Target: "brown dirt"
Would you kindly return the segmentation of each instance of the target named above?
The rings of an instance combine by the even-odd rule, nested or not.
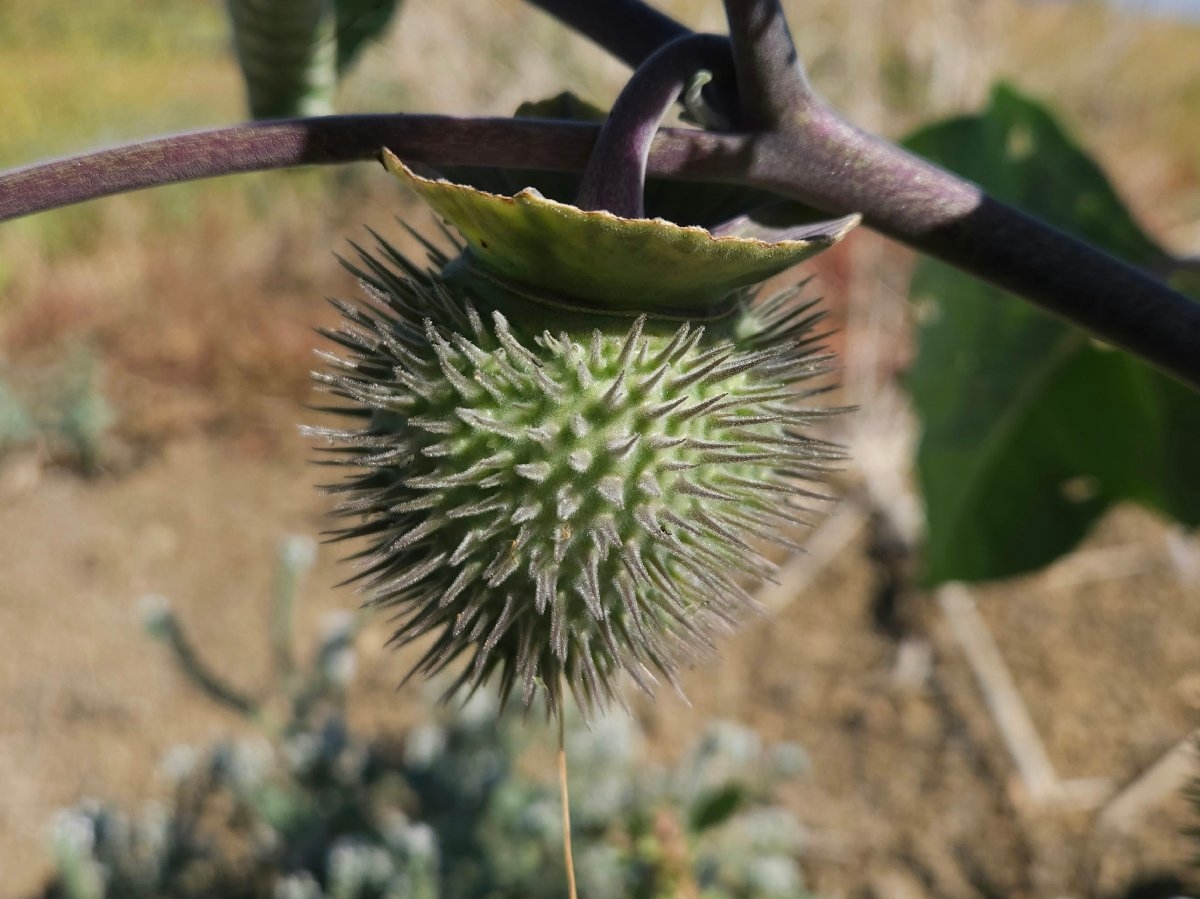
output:
[[[934,653],[930,681],[918,688],[895,683],[898,643],[871,627],[873,583],[862,542],[851,546],[793,603],[772,619],[751,626],[729,643],[720,666],[685,678],[694,709],[667,699],[644,713],[661,746],[682,744],[712,714],[748,722],[769,738],[795,739],[811,752],[814,772],[787,792],[788,801],[812,832],[811,885],[821,895],[1037,896],[1117,896],[1135,880],[1165,871],[1187,879],[1187,860],[1196,848],[1178,833],[1190,821],[1186,803],[1176,794],[1149,809],[1133,834],[1109,835],[1097,824],[1097,811],[1037,806],[1029,802],[961,651],[929,596],[909,596],[910,638],[930,640]],[[1061,779],[1108,777],[1117,789],[1132,781],[1197,725],[1196,682],[1200,644],[1195,588],[1181,588],[1165,555],[1163,525],[1132,507],[1113,514],[1088,542],[1091,549],[1138,547],[1139,574],[1056,587],[1055,577],[1071,571],[1069,559],[1042,575],[975,592]]]
[[[25,476],[24,489],[0,506],[0,621],[5,663],[0,671],[0,781],[7,786],[0,812],[4,896],[26,895],[45,873],[44,829],[54,809],[90,795],[132,804],[161,789],[155,764],[173,744],[210,742],[243,728],[237,719],[197,697],[137,624],[135,600],[149,592],[167,595],[210,662],[250,688],[266,678],[265,615],[274,548],[283,534],[317,532],[325,502],[309,488],[314,476],[298,437],[267,460],[225,441],[186,439],[122,478],[89,482],[59,471]],[[1097,830],[1094,813],[1030,806],[962,656],[927,597],[914,597],[912,634],[929,638],[935,655],[929,682],[915,688],[894,685],[897,642],[872,628],[873,573],[860,540],[843,551],[803,594],[771,619],[754,621],[723,646],[720,664],[685,673],[691,709],[670,693],[636,705],[656,753],[673,755],[714,715],[748,723],[769,739],[797,740],[812,756],[813,773],[785,790],[785,799],[812,834],[806,865],[813,889],[826,896],[891,895],[905,883],[920,897],[1114,895],[1136,877],[1163,870],[1181,874],[1190,845],[1177,834],[1189,816],[1177,796],[1155,809],[1132,835],[1107,839]],[[1140,574],[1056,588],[1054,572],[977,593],[1061,778],[1107,777],[1119,786],[1133,779],[1195,725],[1200,631],[1195,593],[1181,589],[1164,555],[1162,525],[1134,509],[1111,517],[1091,540],[1094,546],[1142,547]],[[416,689],[393,690],[412,655],[382,652],[385,627],[378,619],[361,639],[362,670],[350,703],[360,727],[398,731],[420,713]],[[325,549],[302,597],[301,633],[310,635],[322,613],[354,604],[350,592],[328,589],[339,574]],[[9,459],[4,470],[10,486],[27,460]]]

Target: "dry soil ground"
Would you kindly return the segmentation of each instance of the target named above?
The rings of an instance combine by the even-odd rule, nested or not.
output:
[[[215,740],[239,728],[239,721],[197,697],[137,624],[134,602],[147,591],[168,595],[211,662],[246,685],[260,683],[265,672],[265,604],[275,543],[285,532],[315,533],[325,503],[311,489],[302,446],[264,458],[218,440],[187,440],[119,479],[88,482],[58,471],[35,477],[11,461],[4,475],[27,486],[0,506],[0,570],[4,571],[0,617],[4,663],[0,670],[0,847],[0,896],[27,896],[45,870],[44,828],[55,808],[88,796],[133,803],[161,789],[155,764],[171,745]],[[691,709],[669,693],[637,707],[655,752],[670,754],[687,744],[710,715],[740,720],[771,738],[795,739],[812,754],[813,773],[787,790],[786,800],[813,834],[805,865],[814,889],[826,896],[1113,896],[1135,879],[1163,872],[1183,876],[1192,846],[1177,833],[1190,819],[1178,795],[1150,803],[1128,833],[1104,832],[1096,810],[1034,804],[1027,798],[957,643],[928,596],[910,596],[908,641],[927,641],[932,653],[927,679],[896,677],[900,643],[872,627],[873,575],[861,536],[839,553],[799,596],[766,620],[754,621],[724,645],[721,664],[685,675]],[[1182,587],[1168,558],[1161,524],[1127,509],[1112,517],[1091,542],[1123,561],[1116,577],[1097,555],[1024,581],[980,592],[981,604],[1062,778],[1107,777],[1117,789],[1136,778],[1194,727],[1200,700],[1200,616],[1196,587]],[[393,690],[407,657],[380,651],[385,629],[377,623],[360,640],[364,665],[350,704],[361,727],[399,730],[420,711],[415,689]],[[350,593],[326,589],[337,576],[330,551],[324,551],[304,595],[302,621],[308,633],[322,612],[352,604]]]

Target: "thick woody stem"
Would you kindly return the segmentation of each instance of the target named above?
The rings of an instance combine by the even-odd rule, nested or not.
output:
[[[1156,275],[1132,265],[984,193],[980,188],[853,126],[818,101],[798,123],[777,134],[764,136],[758,146],[756,184],[832,212],[859,212],[868,226],[1015,294],[1113,344],[1131,352],[1196,389],[1200,389],[1200,304],[1177,292]]]

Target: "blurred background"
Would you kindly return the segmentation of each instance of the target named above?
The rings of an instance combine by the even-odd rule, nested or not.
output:
[[[297,426],[308,420],[316,327],[336,322],[324,296],[353,296],[358,288],[333,257],[371,226],[414,255],[420,251],[395,218],[433,234],[433,218],[375,165],[241,176],[121,196],[0,225],[0,896],[39,896],[62,854],[62,809],[91,798],[133,811],[178,788],[161,763],[174,747],[256,737],[262,722],[212,698],[142,625],[138,600],[163,595],[207,668],[256,695],[278,678],[270,642],[281,542],[318,536],[331,503],[312,488],[320,478]],[[862,229],[812,266],[837,330],[841,388],[833,400],[862,407],[827,430],[853,457],[837,481],[843,500],[763,599],[768,612],[722,643],[720,662],[684,673],[689,705],[669,691],[632,703],[642,759],[679,766],[717,720],[732,721],[766,741],[802,746],[808,761],[771,791],[798,830],[791,852],[811,893],[830,897],[1167,896],[1185,889],[1197,843],[1183,832],[1200,823],[1184,797],[1179,755],[1200,713],[1200,569],[1194,540],[1158,516],[1126,504],[1110,511],[1077,551],[1038,573],[974,588],[969,612],[912,585],[922,512],[911,475],[917,430],[904,398],[903,375],[913,356],[912,254]],[[1044,102],[1102,165],[1143,227],[1177,256],[1200,254],[1200,8],[1194,3],[1020,2],[1016,0],[795,0],[784,4],[816,89],[858,124],[896,140],[930,119],[978,111],[999,79]],[[223,5],[207,0],[0,2],[0,168],[146,136],[244,120],[247,107]],[[410,0],[340,83],[337,110],[509,115],[522,102],[570,90],[604,106],[617,94],[626,71],[598,49],[517,0]],[[421,684],[395,687],[421,650],[385,651],[386,616],[366,615],[357,638],[357,669],[337,698],[350,732],[386,746],[438,716]],[[297,646],[325,645],[331,615],[358,606],[334,547],[320,546],[294,593]],[[1034,747],[1057,780],[1042,790],[981,692],[977,624],[991,636],[1034,729]],[[698,30],[725,30],[717,0],[664,0],[656,5]],[[535,715],[524,737],[535,760],[554,738]]]

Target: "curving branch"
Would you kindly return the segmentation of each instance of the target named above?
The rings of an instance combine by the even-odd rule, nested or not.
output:
[[[724,0],[738,81],[738,92],[743,112],[743,124],[754,130],[767,130],[780,127],[788,120],[802,116],[816,99],[810,88],[791,36],[783,10],[778,0]]]
[[[224,175],[315,165],[339,164],[376,159],[384,146],[409,161],[436,164],[579,171],[585,167],[600,129],[597,124],[534,119],[499,119],[394,114],[337,116],[253,123],[164,137],[46,162],[0,173],[0,222],[18,217],[128,191]],[[750,139],[745,136],[712,134],[694,130],[666,129],[655,138],[650,174],[694,180],[736,180],[734,160],[745,159]]]
[[[588,210],[604,209],[626,218],[642,218],[645,214],[643,202],[644,184],[652,142],[663,118],[694,76],[702,70],[732,85],[734,77],[727,38],[712,35],[692,34],[664,45],[641,64],[620,94],[602,127],[582,178],[575,205]]]

